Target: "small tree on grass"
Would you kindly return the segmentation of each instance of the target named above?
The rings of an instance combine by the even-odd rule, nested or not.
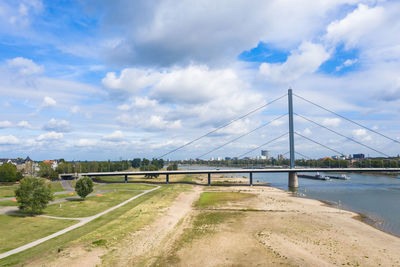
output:
[[[20,181],[20,185],[15,191],[17,201],[20,209],[32,214],[39,214],[47,206],[48,202],[54,199],[53,194],[51,190],[50,185],[46,184],[43,180],[39,178],[29,177],[25,177]]]
[[[77,180],[75,187],[75,190],[80,197],[84,199],[86,196],[92,192],[93,192],[93,184],[92,180],[88,177],[83,177]]]

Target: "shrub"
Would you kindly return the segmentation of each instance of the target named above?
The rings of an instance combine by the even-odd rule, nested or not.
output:
[[[157,166],[151,164],[149,165],[141,166],[140,169],[140,171],[156,171],[158,170]],[[155,178],[159,176],[158,174],[146,174],[145,177],[149,178],[153,178],[153,177]]]
[[[42,179],[31,177],[25,177],[20,181],[20,185],[15,191],[17,201],[19,204],[19,208],[32,214],[39,214],[47,206],[48,202],[54,199],[50,186],[50,185],[46,184]]]
[[[172,164],[167,167],[167,170],[178,170],[178,167],[176,163]]]
[[[84,199],[84,198],[92,192],[93,192],[93,183],[90,177],[83,177],[79,179],[78,179],[75,186],[75,190],[80,197]]]
[[[0,182],[15,182],[17,179],[17,171],[16,166],[10,163],[5,163],[0,166]]]

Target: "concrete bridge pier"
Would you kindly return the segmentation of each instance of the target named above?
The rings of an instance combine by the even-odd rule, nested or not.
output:
[[[208,184],[210,187],[211,183],[211,173],[208,173]]]
[[[169,174],[166,174],[166,184],[169,184]]]
[[[249,174],[250,184],[250,186],[253,186],[253,174],[251,171]]]
[[[128,181],[128,177],[129,176],[125,175],[125,183],[129,182]]]
[[[298,188],[298,179],[297,172],[289,172],[288,175],[288,182],[289,188]]]

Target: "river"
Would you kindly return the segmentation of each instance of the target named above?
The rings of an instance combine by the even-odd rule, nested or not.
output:
[[[400,236],[400,179],[385,176],[361,174],[349,173],[351,180],[340,180],[332,179],[328,181],[323,181],[299,178],[299,187],[297,193],[298,196],[311,198],[330,202],[336,207],[357,212],[367,216],[367,222],[384,231]],[[253,178],[254,182],[265,182],[269,183],[273,186],[284,190],[288,190],[288,177],[287,173],[254,173]],[[205,169],[214,167],[182,166],[182,168],[191,169]],[[240,177],[246,176],[240,173]]]

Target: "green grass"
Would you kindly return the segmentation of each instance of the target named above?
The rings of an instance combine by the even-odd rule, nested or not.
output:
[[[98,185],[94,188],[97,190],[101,190],[116,189],[122,190],[124,189],[131,190],[148,190],[154,188],[154,186],[150,185],[142,184],[126,183],[128,184],[122,183],[124,184],[117,183],[119,184],[104,184]]]
[[[65,249],[71,246],[80,245],[87,249],[91,249],[94,245],[99,244],[95,241],[102,240],[100,244],[106,246],[125,246],[124,239],[140,228],[144,227],[156,219],[159,214],[160,210],[171,205],[177,195],[183,191],[189,190],[191,187],[187,185],[169,185],[144,195],[113,211],[81,227],[22,252],[0,260],[0,266],[21,265],[29,266],[29,263],[35,260],[44,262],[48,262],[58,256],[57,249]],[[111,250],[103,257],[103,264],[107,266],[113,266],[114,253],[118,250]]]
[[[245,200],[250,198],[255,197],[255,195],[250,193],[228,192],[203,192],[200,197],[200,198],[195,205],[196,208],[208,208],[218,206],[216,205],[221,204],[232,201],[238,201]]]
[[[18,206],[18,202],[9,200],[5,200],[7,201],[0,201],[0,206]]]
[[[51,182],[47,184],[51,184],[50,185],[52,192],[59,192],[64,191],[63,186],[62,188],[61,182]]]
[[[0,198],[4,198],[11,197],[15,196],[15,192],[14,194],[15,189],[19,186],[16,185],[12,185],[8,186],[10,185],[5,186],[1,185],[3,186],[0,186]]]
[[[64,194],[57,194],[59,195],[54,194],[54,200],[59,199],[71,197],[75,197],[77,196],[76,191],[75,193],[74,191],[72,195],[68,193]]]
[[[2,253],[33,241],[51,234],[67,227],[78,222],[71,220],[57,220],[48,218],[38,217],[26,217],[18,216],[0,215],[0,253]]]
[[[94,215],[101,212],[122,202],[140,193],[141,192],[125,191],[116,191],[114,192],[105,193],[100,197],[96,196],[88,197],[84,200],[75,200],[67,201],[62,203],[49,205],[44,211],[44,214],[53,216],[62,217],[86,217]]]

